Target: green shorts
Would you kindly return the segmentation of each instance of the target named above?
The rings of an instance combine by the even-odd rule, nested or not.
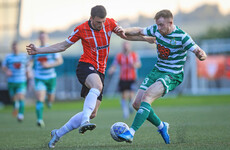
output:
[[[47,91],[47,93],[51,94],[55,93],[56,87],[56,78],[47,79],[47,80],[35,78],[35,90],[38,91]]]
[[[183,72],[178,74],[175,74],[167,72],[163,72],[159,70],[156,68],[154,68],[145,78],[141,85],[139,89],[147,90],[149,87],[157,81],[161,81],[165,88],[165,90],[163,96],[170,91],[176,88],[183,80]]]
[[[25,94],[26,92],[26,88],[27,86],[26,82],[15,83],[9,82],[8,83],[8,89],[10,97],[12,97],[16,94]]]

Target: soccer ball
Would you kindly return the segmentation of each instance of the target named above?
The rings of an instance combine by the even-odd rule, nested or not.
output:
[[[123,133],[128,130],[129,130],[129,129],[128,125],[123,122],[117,122],[115,123],[111,126],[110,133],[113,139],[118,142],[122,142],[123,140],[118,137],[118,135]]]

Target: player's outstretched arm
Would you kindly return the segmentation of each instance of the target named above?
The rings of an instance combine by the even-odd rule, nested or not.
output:
[[[194,52],[196,56],[200,61],[204,61],[207,57],[207,56],[204,50],[202,50],[199,46],[192,52]]]
[[[125,35],[128,36],[141,36],[139,35],[144,36],[143,32],[143,28],[137,27],[130,27],[132,28],[128,28],[124,29]]]
[[[37,48],[34,44],[29,44],[31,45],[26,46],[27,53],[30,55],[40,54],[47,53],[55,53],[64,51],[72,45],[65,41],[59,43],[46,47]]]

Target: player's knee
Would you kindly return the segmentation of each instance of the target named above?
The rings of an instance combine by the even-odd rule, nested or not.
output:
[[[140,106],[140,104],[139,103],[135,101],[132,105],[135,110],[138,110]]]

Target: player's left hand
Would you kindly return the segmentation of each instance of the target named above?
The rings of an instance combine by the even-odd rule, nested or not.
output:
[[[194,50],[194,52],[196,56],[200,61],[204,61],[207,57],[206,53],[199,47],[198,48]]]

